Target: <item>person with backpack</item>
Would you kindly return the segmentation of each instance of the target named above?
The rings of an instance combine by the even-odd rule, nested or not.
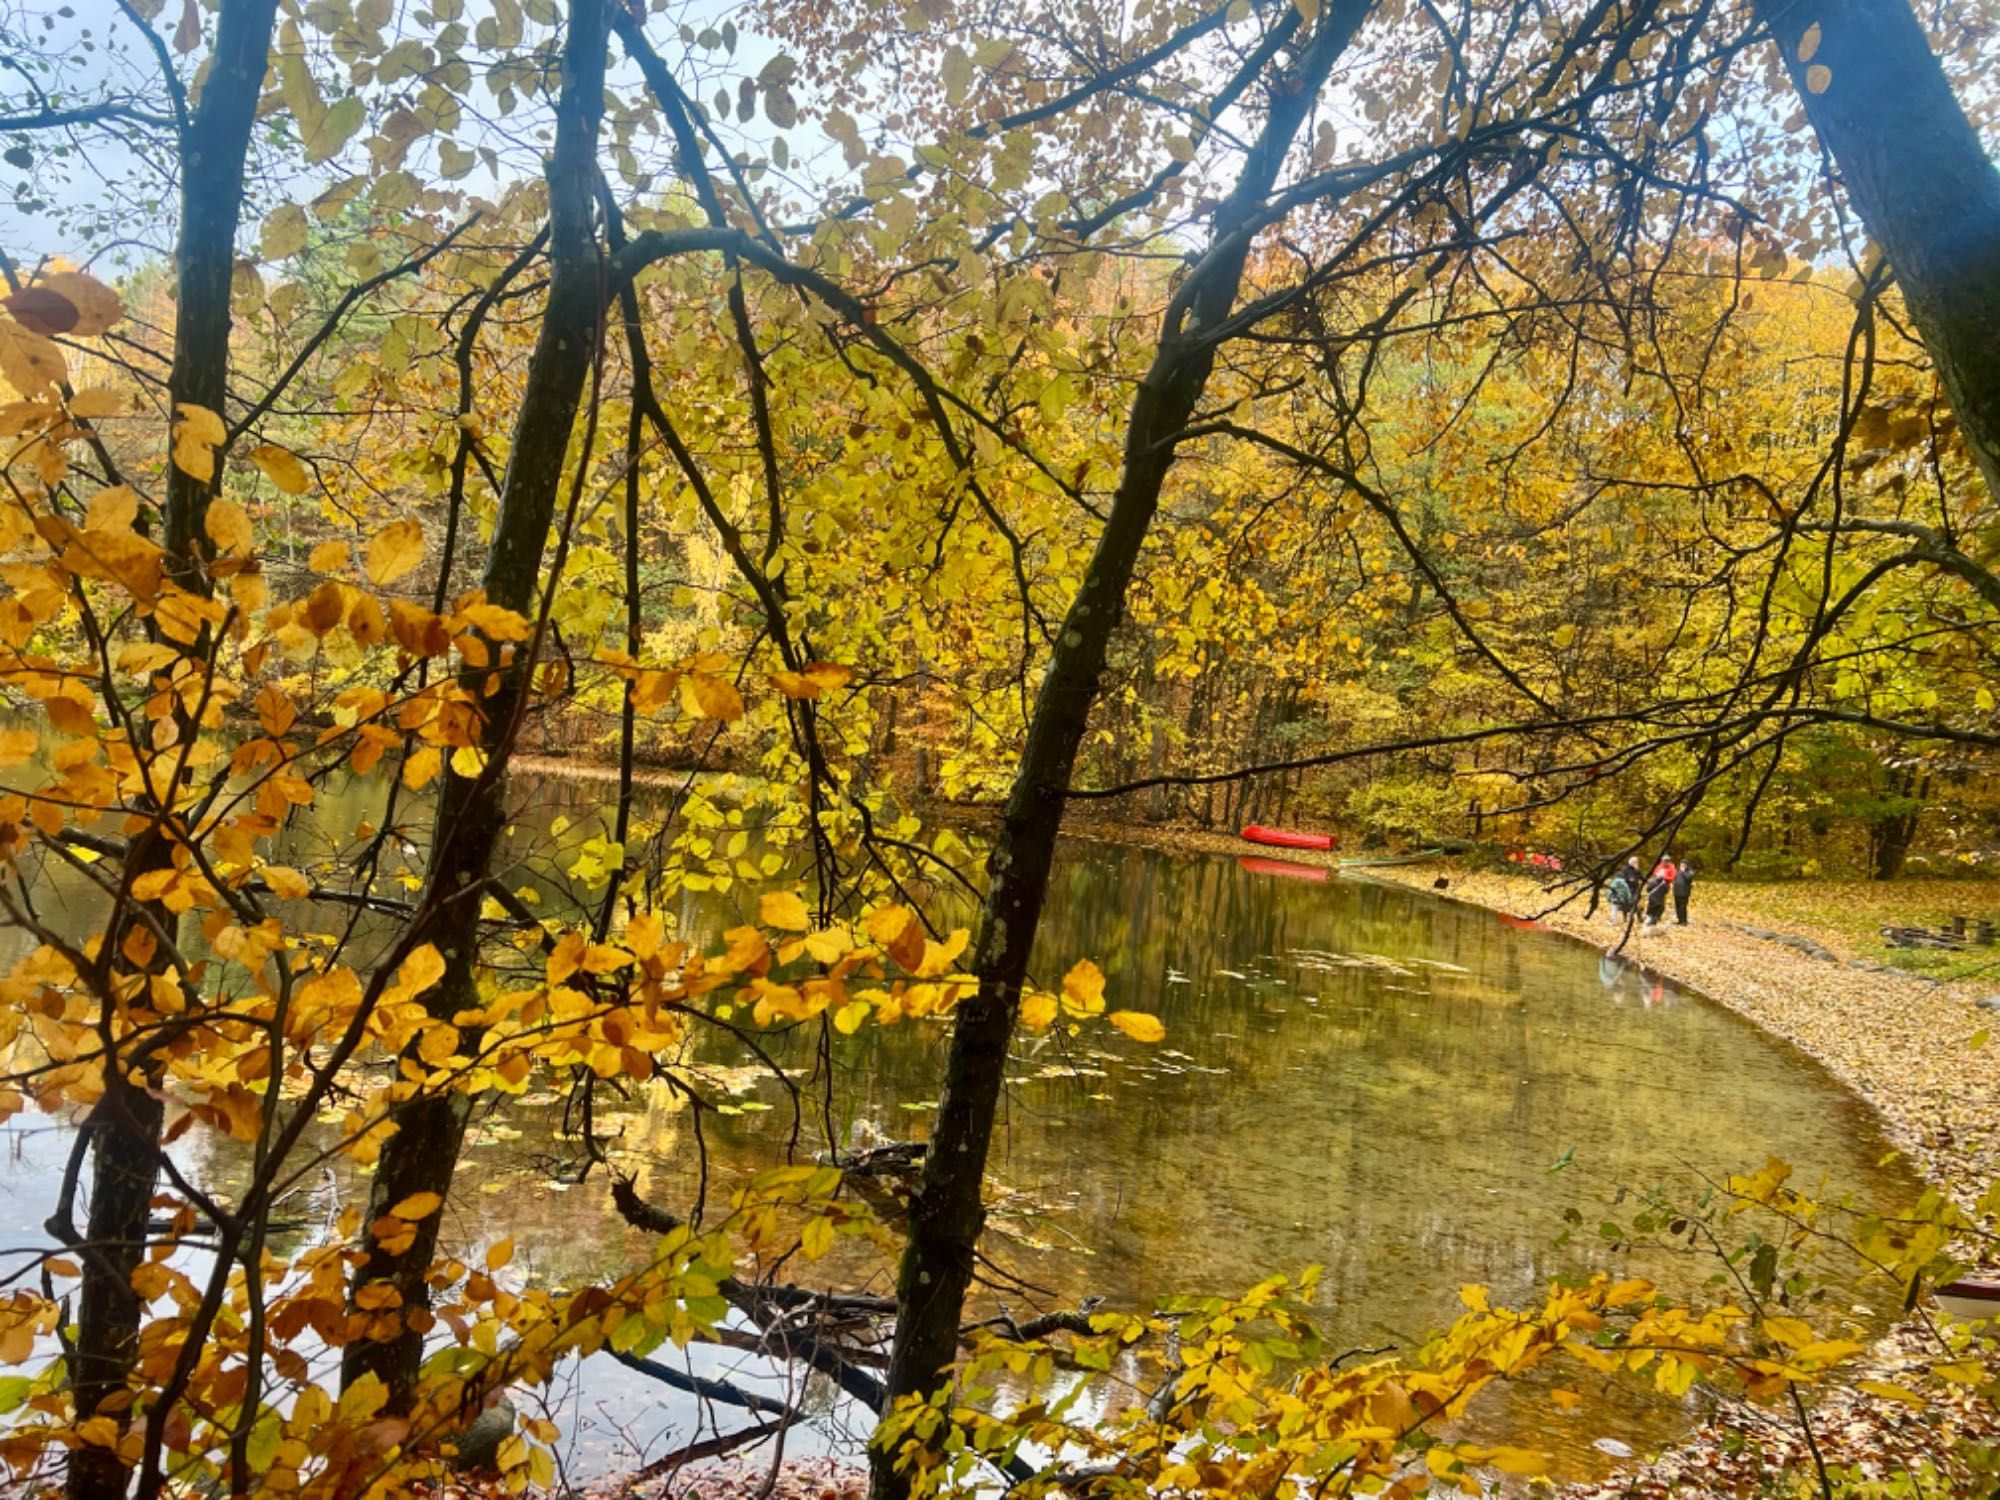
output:
[[[1606,893],[1614,921],[1627,921],[1637,908],[1644,877],[1635,859],[1629,858],[1608,883]]]
[[[1692,863],[1684,858],[1678,864],[1672,882],[1672,895],[1677,925],[1687,925],[1687,908],[1696,871]]]

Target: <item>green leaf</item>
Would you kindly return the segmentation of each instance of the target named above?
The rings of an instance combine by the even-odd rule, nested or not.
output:
[[[308,162],[315,164],[326,161],[337,154],[363,123],[365,111],[361,98],[350,96],[336,102],[307,130],[304,142]]]

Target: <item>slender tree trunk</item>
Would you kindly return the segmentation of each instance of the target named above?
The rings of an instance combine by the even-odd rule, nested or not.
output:
[[[224,0],[218,16],[215,47],[197,105],[181,132],[179,149],[183,188],[178,236],[174,359],[168,379],[173,412],[193,404],[224,414],[229,367],[230,287],[243,195],[246,154],[268,56],[277,0]],[[85,1234],[87,1245],[70,1373],[78,1423],[102,1411],[124,1428],[131,1412],[122,1402],[136,1356],[143,1307],[129,1280],[145,1251],[165,1113],[149,1067],[136,1081],[114,1066],[103,1097],[88,1120],[93,1178]],[[166,569],[179,588],[208,594],[205,564],[213,553],[202,524],[215,486],[169,463],[163,524]],[[113,1448],[92,1446],[73,1450],[66,1477],[70,1500],[111,1500],[126,1493],[130,1472]],[[171,849],[155,830],[137,837],[127,869],[130,879],[166,866]],[[214,645],[205,627],[190,653],[204,656]],[[175,918],[158,908],[153,915],[171,932]],[[122,932],[106,938],[122,945]]]
[[[989,884],[973,964],[977,988],[955,1017],[939,1108],[916,1194],[898,1280],[898,1319],[886,1385],[889,1403],[930,1396],[949,1376],[984,1217],[983,1182],[1010,1040],[1044,900],[1069,781],[1104,667],[1107,646],[1175,453],[1175,444],[1204,390],[1217,353],[1210,335],[1234,308],[1258,210],[1276,181],[1295,134],[1317,97],[1330,68],[1367,13],[1369,0],[1351,0],[1326,12],[1271,94],[1268,117],[1231,194],[1216,213],[1213,244],[1168,306],[1155,358],[1131,407],[1121,482],[1083,581],[1066,615],[1039,693],[989,869]],[[906,1492],[908,1475],[896,1473],[894,1452],[875,1450],[872,1485],[879,1500]]]
[[[592,206],[608,40],[605,0],[572,0],[564,45],[555,141],[548,164],[551,272],[547,305],[524,387],[483,584],[489,602],[532,617],[537,610],[543,559],[568,463],[568,443],[601,338],[605,298]],[[483,890],[507,820],[506,759],[530,683],[533,664],[523,652],[484,701],[483,742],[489,762],[477,777],[445,773],[438,806],[428,879],[437,914],[425,935],[446,961],[445,973],[427,998],[432,1015],[447,1022],[457,1012],[478,1006],[479,918]],[[407,1410],[419,1373],[425,1332],[431,1324],[427,1279],[442,1214],[420,1219],[414,1244],[397,1254],[374,1246],[355,1276],[356,1293],[376,1282],[386,1285],[367,1300],[384,1302],[368,1338],[348,1346],[342,1363],[345,1384],[372,1372],[390,1389],[390,1411]],[[411,1193],[448,1194],[470,1110],[469,1097],[456,1091],[412,1097],[395,1110],[397,1129],[384,1145],[371,1195],[370,1221]],[[487,673],[470,671],[468,684],[483,692]]]
[[[1834,158],[1843,186],[1874,240],[1882,246],[1975,458],[1993,494],[2000,498],[2000,175],[1961,108],[1907,0],[1752,0],[1758,15],[1771,30],[1817,135]]]

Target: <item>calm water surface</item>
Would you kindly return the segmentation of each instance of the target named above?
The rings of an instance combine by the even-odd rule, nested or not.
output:
[[[1112,1007],[1155,1011],[1169,1028],[1165,1043],[1146,1048],[1096,1026],[1074,1041],[1024,1038],[1018,1045],[993,1167],[998,1203],[988,1253],[1025,1286],[985,1291],[987,1301],[1021,1313],[1094,1295],[1125,1307],[1177,1292],[1224,1292],[1313,1263],[1326,1268],[1315,1313],[1334,1336],[1358,1345],[1412,1345],[1454,1315],[1461,1283],[1490,1283],[1498,1300],[1530,1298],[1555,1275],[1610,1265],[1592,1232],[1617,1190],[1697,1184],[1783,1155],[1800,1176],[1887,1206],[1914,1191],[1867,1112],[1808,1059],[1724,1011],[1560,938],[1397,886],[1288,878],[1236,862],[1077,842],[1065,846],[1036,953],[1042,983],[1086,955],[1104,967]],[[602,1174],[574,1184],[557,1100],[534,1094],[481,1117],[447,1211],[447,1238],[467,1253],[511,1235],[519,1273],[568,1285],[645,1261],[649,1242],[616,1218]],[[925,1135],[942,1062],[942,1031],[907,1025],[837,1040],[830,1121],[815,1102],[805,1106],[801,1154],[823,1147],[827,1129],[848,1145]],[[690,1402],[602,1358],[585,1363],[552,1398],[572,1438],[572,1473],[601,1472],[694,1438],[701,1415]],[[1536,1400],[1498,1390],[1477,1415],[1483,1431],[1556,1451],[1562,1473],[1587,1473],[1607,1462],[1590,1445],[1609,1437],[1641,1449],[1670,1440],[1688,1411],[1642,1392],[1597,1392],[1566,1418]],[[750,1173],[780,1160],[795,1108],[787,1089],[719,1050],[704,1055],[711,1206]],[[600,1117],[617,1162],[655,1202],[685,1210],[699,1184],[693,1114],[665,1089],[641,1089]],[[33,1244],[52,1201],[65,1141],[44,1122],[19,1121],[4,1140],[5,1245]],[[552,782],[523,804],[539,844],[556,815],[588,821],[601,789]],[[708,939],[754,910],[755,892],[742,889],[683,907],[684,936]],[[241,1149],[226,1141],[186,1141],[186,1164],[223,1193],[247,1170]],[[887,1289],[892,1269],[865,1250],[842,1249],[807,1278]],[[839,1447],[866,1426],[830,1397],[814,1431],[794,1435],[792,1452]],[[775,1390],[782,1381],[736,1354],[700,1352],[696,1367]],[[815,1039],[776,1040],[777,1057],[816,1098]],[[299,1203],[311,1223],[362,1185],[335,1177]],[[1691,1292],[1708,1267],[1621,1263]],[[1587,1232],[1562,1245],[1565,1209],[1581,1213]]]

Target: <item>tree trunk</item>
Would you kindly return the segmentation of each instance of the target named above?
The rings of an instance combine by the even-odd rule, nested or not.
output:
[[[1905,768],[1899,793],[1907,805],[1900,811],[1877,820],[1871,827],[1872,877],[1879,881],[1892,881],[1900,875],[1916,836],[1923,808],[1923,799],[1928,789],[1928,778],[1920,785],[1914,768]]]
[[[568,463],[568,443],[601,338],[605,302],[591,202],[608,41],[605,0],[573,0],[564,45],[555,141],[548,163],[551,273],[547,305],[525,383],[483,584],[489,602],[531,617],[537,613],[543,559]],[[426,895],[437,911],[424,935],[445,959],[445,973],[427,998],[431,1015],[447,1022],[459,1011],[478,1007],[479,916],[485,884],[506,823],[506,760],[531,681],[532,661],[524,650],[485,701],[482,742],[489,759],[479,776],[445,773],[438,806]],[[380,1324],[343,1355],[344,1384],[374,1373],[390,1389],[390,1412],[406,1411],[417,1380],[429,1318],[427,1273],[443,1214],[421,1218],[414,1244],[397,1255],[373,1246],[354,1278],[357,1293],[374,1282],[387,1284]],[[370,1223],[403,1197],[422,1192],[448,1194],[470,1110],[470,1099],[455,1091],[411,1097],[395,1110],[397,1130],[385,1143],[371,1194]],[[468,685],[483,692],[486,672],[468,671]],[[477,1038],[467,1035],[459,1050],[474,1051]]]
[[[2000,175],[1961,108],[1907,0],[1752,0],[1779,46],[1810,121],[1837,165],[1842,183],[1871,236],[1882,247],[1990,491],[2000,498]]]
[[[218,15],[215,46],[196,108],[182,130],[179,145],[183,197],[176,249],[177,295],[169,398],[174,412],[194,404],[224,414],[231,326],[229,295],[243,195],[246,155],[266,66],[277,0],[225,0]],[[84,1235],[87,1243],[71,1377],[77,1423],[103,1411],[125,1428],[131,1411],[122,1401],[136,1356],[143,1307],[129,1280],[145,1249],[165,1110],[148,1082],[133,1083],[113,1064],[105,1095],[90,1115],[92,1189]],[[169,463],[163,524],[166,571],[179,588],[206,595],[209,591],[205,565],[213,553],[203,523],[216,481],[200,479]],[[70,1500],[114,1500],[128,1490],[129,1470],[114,1448],[92,1446],[72,1451],[65,1483]],[[155,830],[135,838],[128,879],[165,867],[171,850]],[[189,651],[199,658],[214,647],[206,626]],[[170,933],[176,920],[161,907],[153,914]],[[106,942],[122,946],[123,933],[111,933]]]
[[[984,1217],[983,1180],[1012,1031],[1044,900],[1068,785],[1129,582],[1175,454],[1176,443],[1207,383],[1218,347],[1210,335],[1232,312],[1254,233],[1255,218],[1331,67],[1367,13],[1369,0],[1351,0],[1325,14],[1271,95],[1268,118],[1232,193],[1216,212],[1214,242],[1167,307],[1156,355],[1131,408],[1120,483],[1088,569],[1053,648],[993,853],[973,967],[978,988],[956,1013],[940,1101],[898,1275],[898,1316],[886,1386],[890,1405],[935,1393],[949,1376]],[[909,1486],[892,1450],[874,1450],[871,1483],[877,1500],[903,1495]]]
[[[1920,817],[1920,810],[1912,810],[1885,820],[1876,826],[1873,878],[1878,881],[1892,881],[1900,875],[1915,837]]]

